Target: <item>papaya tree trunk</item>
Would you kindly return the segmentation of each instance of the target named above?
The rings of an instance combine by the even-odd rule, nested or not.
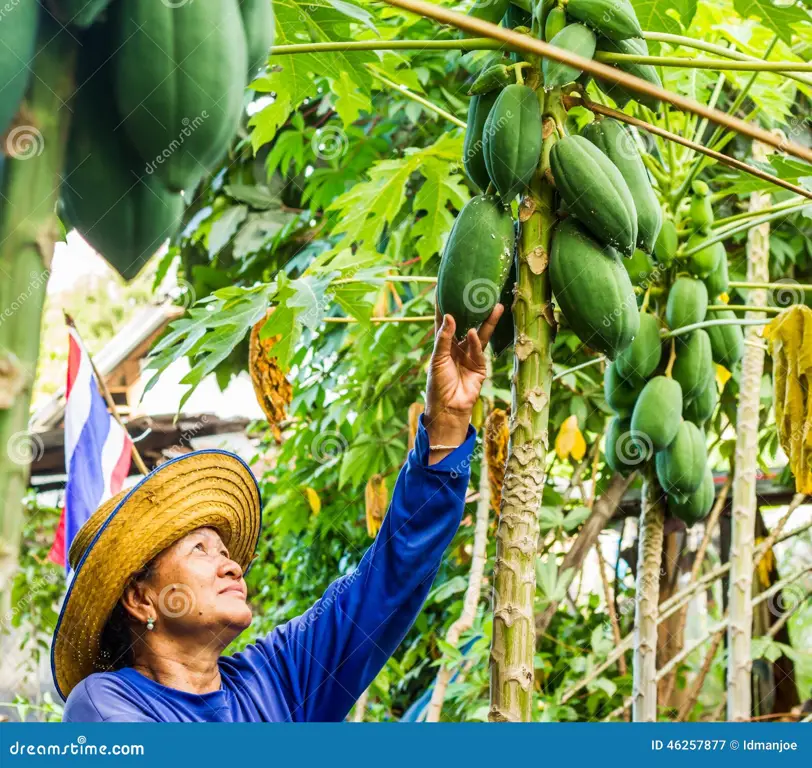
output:
[[[745,329],[745,339],[754,342],[744,347],[737,411],[735,465],[733,484],[730,558],[731,568],[729,583],[728,667],[727,674],[728,696],[727,714],[729,722],[747,720],[751,715],[751,669],[752,609],[751,599],[756,511],[756,479],[758,448],[758,433],[761,381],[764,364],[764,353],[758,328],[750,326]],[[747,244],[747,280],[753,282],[769,282],[769,222],[749,230]],[[749,209],[754,212],[771,206],[770,193],[756,193],[751,194]],[[760,289],[748,292],[748,304],[757,307],[766,307],[766,291]],[[765,145],[753,143],[754,159],[765,161],[768,153]],[[758,313],[747,312],[747,319],[758,317]]]
[[[29,91],[3,144],[6,155],[2,204],[0,208],[0,374],[0,527],[0,594],[6,602],[9,598],[9,582],[16,570],[20,536],[23,523],[23,497],[26,491],[31,460],[44,450],[39,439],[28,431],[29,410],[38,357],[41,319],[54,246],[59,230],[55,210],[63,164],[70,113],[67,105],[74,88],[75,39],[43,14]]]
[[[538,513],[542,500],[548,437],[549,400],[552,377],[551,342],[555,333],[548,268],[551,233],[555,218],[553,208],[553,189],[541,174],[537,172],[520,207],[521,234],[519,252],[517,285],[513,308],[515,336],[510,436],[496,540],[493,597],[493,632],[491,650],[490,721],[530,721],[532,716],[535,639],[534,613],[536,552],[539,532]],[[545,136],[549,137],[553,127],[552,121],[545,121]],[[544,92],[539,90],[539,98],[544,103]]]
[[[655,722],[657,718],[657,671],[656,667],[658,608],[661,563],[662,559],[664,512],[663,495],[652,466],[645,468],[642,495],[642,505],[638,538],[638,555],[635,610],[633,667],[633,722]]]

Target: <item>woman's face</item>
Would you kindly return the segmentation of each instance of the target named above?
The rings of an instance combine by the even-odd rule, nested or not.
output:
[[[144,600],[141,607],[155,619],[155,630],[177,636],[198,635],[226,645],[251,623],[252,613],[246,601],[247,589],[240,565],[232,560],[217,531],[204,526],[188,534],[162,552],[155,560],[153,570],[140,597]],[[136,618],[145,623],[148,617],[136,614]],[[128,598],[138,600],[140,595],[130,594]]]

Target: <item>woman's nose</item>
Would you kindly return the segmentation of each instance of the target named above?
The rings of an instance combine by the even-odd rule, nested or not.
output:
[[[239,564],[235,561],[225,557],[220,567],[220,575],[223,576],[230,575],[238,579],[242,577],[242,570]]]

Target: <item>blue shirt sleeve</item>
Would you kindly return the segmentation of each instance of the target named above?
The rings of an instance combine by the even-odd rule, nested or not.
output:
[[[281,626],[256,643],[255,649],[263,654],[270,670],[281,679],[293,721],[339,721],[345,718],[353,704],[378,674],[404,637],[422,608],[446,549],[458,529],[464,509],[472,453],[476,440],[476,430],[469,424],[465,442],[436,464],[428,465],[429,441],[421,414],[414,446],[397,478],[390,506],[375,540],[353,572],[335,580],[310,610]]]

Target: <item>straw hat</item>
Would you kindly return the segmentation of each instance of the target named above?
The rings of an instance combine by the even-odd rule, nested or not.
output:
[[[102,505],[79,530],[70,549],[69,558],[74,574],[62,607],[54,635],[51,652],[52,673],[58,693],[64,700],[79,682],[92,673],[109,669],[100,655],[100,637],[106,622],[132,576],[162,551],[191,531],[206,526],[217,529],[232,558],[245,570],[253,558],[260,530],[261,509],[259,489],[251,470],[238,456],[222,450],[200,450],[163,463],[133,487],[120,493]]]

